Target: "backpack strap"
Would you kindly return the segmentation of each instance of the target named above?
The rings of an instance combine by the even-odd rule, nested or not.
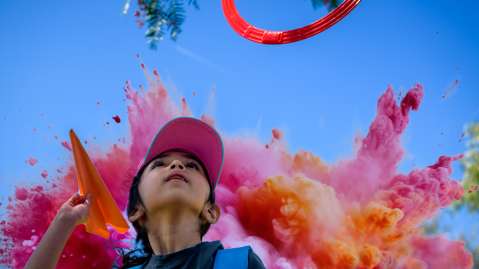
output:
[[[243,246],[243,247],[224,249],[219,250],[216,255],[214,265],[214,269],[248,269],[248,261],[250,246]]]

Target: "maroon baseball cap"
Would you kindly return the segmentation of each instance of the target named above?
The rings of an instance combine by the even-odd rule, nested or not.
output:
[[[222,139],[216,130],[208,124],[198,119],[190,117],[177,117],[166,123],[157,133],[152,142],[140,167],[147,164],[160,154],[167,151],[174,150],[183,150],[196,156],[203,164],[206,169],[213,191],[218,182],[220,177],[224,159],[224,151]]]

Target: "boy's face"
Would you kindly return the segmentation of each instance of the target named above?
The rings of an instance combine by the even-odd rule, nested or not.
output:
[[[186,208],[192,210],[192,212],[199,215],[209,197],[210,188],[206,174],[199,161],[190,153],[179,151],[170,151],[161,154],[148,164],[141,177],[139,188],[139,192],[142,198],[145,208],[153,214],[155,211],[167,208],[174,209],[176,208],[184,210]]]

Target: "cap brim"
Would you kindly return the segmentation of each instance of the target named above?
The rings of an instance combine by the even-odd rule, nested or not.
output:
[[[219,180],[223,163],[223,144],[220,136],[213,127],[202,121],[191,117],[179,117],[167,122],[158,132],[154,138],[148,150],[144,160],[143,165],[148,163],[161,153],[175,149],[181,149],[193,154],[202,161],[208,173],[211,186],[214,188],[217,184]]]

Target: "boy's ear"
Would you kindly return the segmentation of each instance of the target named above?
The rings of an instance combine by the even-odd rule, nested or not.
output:
[[[217,222],[220,216],[221,212],[220,207],[215,204],[211,204],[203,209],[203,216],[208,223],[213,224]]]
[[[142,206],[137,206],[137,207],[134,213],[128,217],[129,221],[133,223],[134,222],[141,219],[144,216],[145,212]]]

